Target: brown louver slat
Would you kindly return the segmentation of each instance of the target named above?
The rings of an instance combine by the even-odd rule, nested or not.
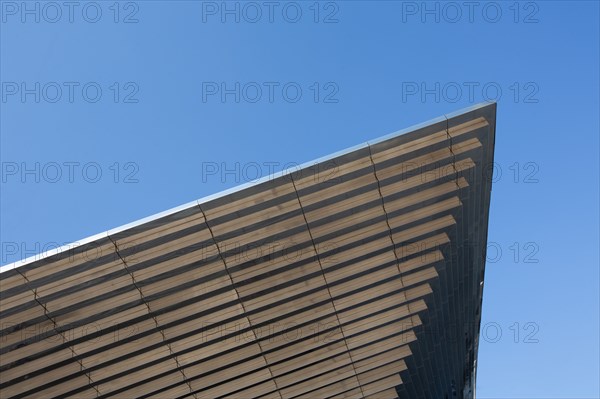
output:
[[[479,325],[491,183],[496,105],[480,105],[325,158],[301,168],[208,198],[86,240],[83,244],[0,268],[0,393],[2,398],[32,397],[123,398],[362,398],[443,397],[453,386],[472,396]]]

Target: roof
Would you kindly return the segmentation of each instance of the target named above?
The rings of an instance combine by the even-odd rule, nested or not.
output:
[[[377,139],[301,166],[182,206],[103,233],[71,245],[0,268],[0,391],[3,397],[31,396],[208,398],[225,397],[322,398],[331,397],[438,397],[462,390],[473,396],[491,188],[490,166],[493,161],[496,104],[483,104]]]

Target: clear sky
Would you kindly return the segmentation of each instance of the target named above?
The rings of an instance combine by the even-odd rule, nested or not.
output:
[[[599,7],[597,1],[477,2],[404,2],[400,1],[278,2],[125,1],[71,2],[2,1],[0,30],[1,132],[1,221],[2,265],[95,234],[265,175],[483,101],[498,100],[495,178],[492,196],[477,392],[479,398],[599,398]]]

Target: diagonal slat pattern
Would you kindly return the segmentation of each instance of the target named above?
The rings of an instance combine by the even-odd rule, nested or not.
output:
[[[485,247],[491,185],[485,167],[493,158],[495,108],[494,104],[474,108],[397,135],[387,137],[274,178],[188,205],[134,225],[112,230],[72,249],[25,262],[2,267],[0,275],[0,390],[2,397],[235,398],[364,398],[437,397],[455,388],[473,391],[484,265],[476,246]],[[451,341],[450,333],[457,333],[458,342]]]

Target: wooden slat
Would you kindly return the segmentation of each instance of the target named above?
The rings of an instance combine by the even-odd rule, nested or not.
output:
[[[24,266],[0,276],[0,383],[3,396],[86,397],[109,396],[119,397],[276,398],[396,398],[404,386],[400,374],[410,364],[417,364],[421,375],[406,381],[409,385],[433,379],[436,365],[422,361],[422,349],[448,363],[445,378],[474,356],[471,349],[457,345],[442,353],[427,335],[414,346],[419,334],[436,334],[427,323],[441,324],[447,319],[466,322],[465,311],[479,312],[475,285],[483,272],[479,259],[465,267],[472,255],[444,251],[459,240],[484,240],[490,189],[480,168],[490,159],[490,122],[479,111],[452,119],[423,128],[409,136],[378,142],[291,174],[205,202],[125,230],[112,231],[93,242]],[[434,392],[424,387],[409,392]]]

